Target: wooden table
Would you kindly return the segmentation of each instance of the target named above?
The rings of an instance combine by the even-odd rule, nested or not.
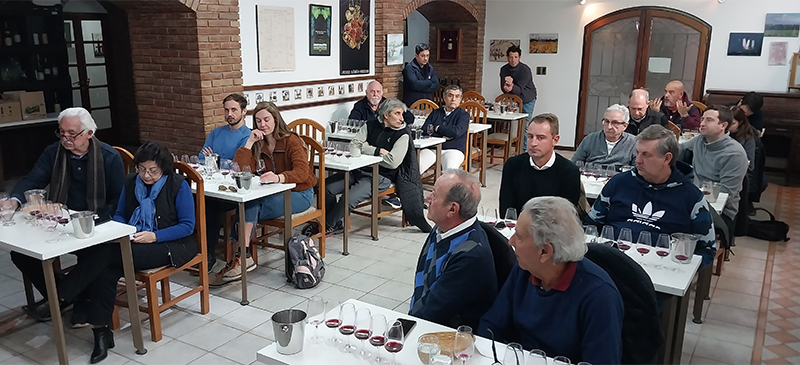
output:
[[[468,133],[469,131],[470,136],[478,133],[482,133],[481,144],[480,148],[481,152],[480,163],[480,170],[479,179],[483,187],[486,187],[486,167],[487,145],[488,130],[492,128],[492,126],[488,124],[474,123],[470,123]],[[472,142],[470,137],[470,142],[468,145],[470,149],[465,154],[465,158],[467,158],[467,171],[472,172],[472,152],[471,150]]]
[[[256,184],[254,188],[244,193],[240,192],[221,191],[217,190],[219,185],[236,185],[231,179],[212,179],[205,181],[206,190],[204,192],[206,197],[232,202],[238,205],[239,226],[238,231],[240,254],[242,258],[242,274],[241,278],[242,290],[242,299],[240,303],[242,306],[250,304],[247,298],[247,283],[246,256],[247,250],[245,244],[245,203],[271,195],[283,193],[284,197],[284,241],[285,247],[288,247],[288,243],[292,236],[291,190],[297,186],[293,183],[259,185],[257,177],[254,177],[253,184]],[[285,250],[285,260],[287,265],[290,265],[289,252]],[[191,190],[195,191],[194,186]]]
[[[343,172],[344,178],[344,188],[341,199],[344,201],[344,211],[343,222],[344,226],[343,237],[343,255],[349,255],[348,245],[349,241],[349,229],[350,224],[349,197],[350,172],[368,166],[372,166],[372,192],[371,197],[372,201],[371,205],[372,209],[371,220],[371,235],[373,240],[378,240],[378,215],[380,207],[378,199],[378,184],[379,164],[383,159],[378,156],[365,155],[355,158],[332,157],[331,155],[326,155],[325,166],[326,170],[333,170]],[[315,164],[318,165],[317,155],[315,157]],[[325,194],[325,192],[320,193]]]
[[[128,303],[138,303],[136,292],[135,277],[129,236],[136,232],[136,227],[112,221],[96,226],[94,236],[86,239],[77,239],[72,235],[59,237],[57,242],[49,243],[45,242],[53,237],[54,233],[44,231],[42,228],[29,226],[20,210],[14,217],[15,225],[7,227],[0,227],[0,246],[8,250],[13,251],[41,260],[44,272],[47,295],[50,299],[49,304],[58,356],[60,364],[69,364],[68,360],[62,319],[58,301],[51,298],[59,298],[56,285],[52,261],[60,256],[93,246],[111,241],[119,240],[127,292]],[[141,324],[138,310],[133,309],[129,311],[134,346],[137,354],[142,355],[147,352],[142,339]],[[58,228],[73,232],[72,221],[65,226]]]

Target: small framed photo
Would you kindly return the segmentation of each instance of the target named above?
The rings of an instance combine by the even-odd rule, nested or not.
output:
[[[345,93],[345,86],[342,84],[338,86],[339,95],[344,95]]]
[[[270,101],[273,102],[277,102],[278,100],[277,91],[273,91],[271,92],[270,93]]]
[[[288,90],[283,90],[282,93],[282,100],[285,102],[290,101],[290,94]]]
[[[306,98],[308,99],[312,99],[314,94],[313,89],[314,88],[310,87],[306,89]]]
[[[335,87],[333,85],[329,85],[331,86],[328,86],[328,95],[330,96],[334,96],[335,94]]]
[[[245,93],[244,95],[248,105],[250,105],[251,104],[250,95],[251,94]]]
[[[319,86],[317,89],[317,94],[320,98],[325,96],[324,87],[325,86]]]
[[[358,87],[358,92],[363,92],[364,90],[364,84],[362,83],[358,83],[357,89]]]
[[[301,100],[302,98],[302,89],[298,88],[296,89],[294,89],[294,100]]]
[[[350,83],[348,86],[348,93],[354,93],[355,91],[355,87],[353,83]]]
[[[256,103],[259,103],[264,101],[264,93],[256,93]]]

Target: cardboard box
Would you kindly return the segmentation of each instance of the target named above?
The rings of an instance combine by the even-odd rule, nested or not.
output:
[[[0,123],[4,123],[18,121],[22,120],[21,110],[19,102],[14,100],[2,99],[0,102]]]
[[[3,99],[18,101],[23,120],[37,119],[46,117],[46,109],[43,92],[39,91],[35,92],[17,91],[12,91],[3,93]]]

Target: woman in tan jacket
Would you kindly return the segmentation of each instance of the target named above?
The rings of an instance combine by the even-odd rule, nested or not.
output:
[[[257,104],[253,111],[254,128],[244,146],[237,149],[234,160],[243,169],[247,166],[260,177],[261,183],[293,183],[297,185],[291,192],[291,206],[293,214],[303,212],[311,206],[314,194],[313,189],[318,180],[309,166],[309,154],[301,138],[289,129],[281,116],[277,106],[270,102],[262,102]],[[245,245],[249,247],[253,228],[257,221],[279,218],[284,214],[284,201],[283,194],[275,194],[245,203]],[[241,279],[241,264],[238,256],[211,279],[211,282],[219,285]],[[247,272],[255,269],[256,265],[248,253],[246,259]],[[259,159],[264,161],[265,171],[257,169]]]

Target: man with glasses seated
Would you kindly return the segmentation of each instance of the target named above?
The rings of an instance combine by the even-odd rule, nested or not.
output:
[[[102,220],[109,220],[113,217],[123,185],[123,164],[119,153],[112,147],[94,137],[97,127],[89,112],[83,108],[67,108],[59,114],[56,135],[60,141],[47,146],[33,168],[14,188],[10,195],[16,208],[26,202],[24,193],[28,190],[48,188],[47,199],[66,205],[69,209],[79,211],[90,210],[96,212]],[[41,260],[11,251],[11,258],[14,263],[44,297],[47,298]],[[50,318],[49,306],[34,305],[31,309],[26,306],[22,307],[32,318],[43,321]],[[73,326],[85,323],[86,313],[80,312],[81,304],[77,302],[72,319]],[[76,251],[79,260],[91,248]]]
[[[479,180],[473,175],[461,169],[452,169],[444,172],[434,185],[433,190],[426,199],[429,206],[427,217],[436,224],[423,245],[417,266],[409,314],[421,318],[449,327],[456,328],[460,325],[467,325],[477,329],[479,318],[492,306],[498,290],[493,254],[486,234],[476,216],[481,197]]]
[[[488,338],[494,334],[494,339],[504,343],[517,342],[525,349],[540,349],[550,356],[567,356],[573,363],[586,362],[594,364],[619,364],[622,356],[622,325],[624,313],[623,301],[615,284],[604,270],[584,256],[587,251],[583,230],[573,204],[564,198],[548,196],[533,198],[524,204],[509,244],[514,247],[517,261],[491,308],[481,319],[477,334]]]
[[[442,137],[446,139],[441,148],[441,162],[443,170],[459,168],[465,157],[465,147],[471,118],[468,112],[458,107],[462,102],[463,91],[459,85],[448,85],[444,91],[444,98],[445,102],[442,108],[435,109],[430,113],[422,127],[422,132],[428,134],[429,127],[432,131],[429,135],[433,137]],[[436,162],[435,148],[420,150],[420,171],[424,173]]]
[[[602,121],[603,130],[592,132],[583,139],[572,158],[573,163],[580,162],[585,163],[608,164],[619,166],[631,164],[635,157],[635,137],[625,131],[628,125],[629,118],[628,109],[620,104],[615,104],[607,108]]]

